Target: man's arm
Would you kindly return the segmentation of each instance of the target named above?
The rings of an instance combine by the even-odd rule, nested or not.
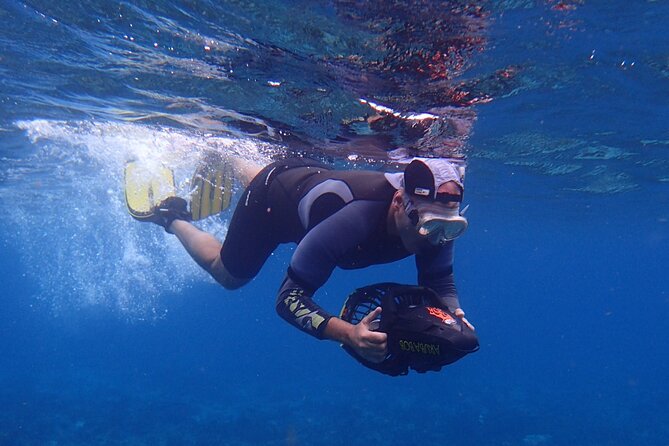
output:
[[[329,314],[312,300],[315,291],[327,281],[339,260],[365,240],[377,228],[379,215],[385,215],[383,211],[385,207],[382,203],[354,201],[321,222],[309,231],[299,244],[292,258],[288,274],[279,291],[276,308],[279,315],[298,329],[319,339],[329,339],[348,345],[364,358],[374,362],[382,361],[386,354],[386,334],[369,330],[369,324],[374,318],[369,319],[356,325],[351,324]]]
[[[370,324],[382,311],[380,307],[369,314],[359,323],[354,325],[340,319],[329,314],[314,302],[311,297],[313,292],[308,290],[297,281],[292,279],[290,272],[284,281],[277,297],[276,308],[278,314],[285,320],[297,328],[319,339],[327,339],[339,342],[352,348],[362,357],[372,362],[380,362],[384,360],[387,352],[387,334],[370,330]]]
[[[418,276],[418,284],[430,288],[436,292],[442,302],[449,310],[454,311],[460,306],[457,290],[455,283],[453,271],[453,253],[454,245],[451,240],[446,245],[432,248],[431,250],[416,255],[416,264]]]
[[[444,305],[464,322],[470,329],[475,330],[474,326],[465,318],[465,312],[461,309],[453,272],[453,257],[454,243],[451,241],[441,247],[436,247],[429,252],[416,256],[416,263],[418,275],[418,281],[419,285],[429,287],[435,291]]]

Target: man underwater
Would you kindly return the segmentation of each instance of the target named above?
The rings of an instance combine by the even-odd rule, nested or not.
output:
[[[301,158],[291,158],[272,163],[264,168],[238,160],[235,165],[240,180],[247,186],[235,210],[224,242],[191,225],[186,200],[171,196],[154,209],[158,224],[177,237],[192,258],[226,289],[235,289],[244,285],[256,276],[269,256],[280,244],[292,242],[297,245],[276,300],[276,310],[281,317],[299,329],[319,339],[333,340],[348,346],[364,359],[377,363],[383,361],[387,353],[387,334],[373,330],[372,322],[381,314],[380,306],[355,325],[329,314],[313,301],[314,294],[328,279],[335,267],[354,269],[396,261],[414,254],[418,276],[418,284],[435,290],[443,306],[448,308],[472,329],[459,303],[453,275],[453,241],[467,228],[467,221],[459,212],[464,190],[463,169],[445,159],[414,159],[401,173],[354,170],[335,170],[314,161]]]

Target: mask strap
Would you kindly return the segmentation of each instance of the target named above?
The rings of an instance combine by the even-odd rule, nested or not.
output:
[[[403,197],[403,202],[404,210],[407,216],[410,220],[415,227],[419,221],[419,215],[417,210],[414,206],[412,200],[405,195]]]
[[[436,196],[435,201],[442,203],[446,203],[444,204],[455,202],[461,203],[463,198],[462,194],[439,193],[437,193]]]

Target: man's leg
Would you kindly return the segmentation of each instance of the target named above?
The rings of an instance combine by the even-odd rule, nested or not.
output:
[[[221,260],[220,254],[222,245],[215,237],[210,234],[200,230],[190,223],[183,220],[175,220],[170,226],[169,231],[175,234],[190,256],[218,282],[225,288],[230,290],[239,288],[250,281],[250,279],[240,279],[233,276],[227,271]]]
[[[256,162],[236,156],[230,156],[228,161],[232,164],[236,179],[241,183],[245,189],[257,175],[265,166]]]
[[[242,279],[234,277],[225,267],[221,259],[221,254],[222,243],[212,235],[201,230],[190,223],[183,220],[176,220],[169,226],[168,230],[176,235],[190,256],[221,285],[227,289],[231,290],[239,288],[249,282],[251,279]],[[242,184],[245,189],[252,180],[264,167],[258,163],[235,156],[230,156],[228,160],[232,165],[235,176]]]
[[[252,182],[265,167],[270,168],[238,157],[231,157],[227,160],[232,163],[237,179],[245,185],[247,197],[243,203],[238,203],[229,226],[225,242],[222,243],[212,235],[202,231],[190,223],[182,220],[175,220],[167,230],[174,233],[192,258],[218,282],[227,289],[236,289],[248,283],[258,272],[271,253],[278,245],[271,216],[267,211],[267,185],[264,177]]]

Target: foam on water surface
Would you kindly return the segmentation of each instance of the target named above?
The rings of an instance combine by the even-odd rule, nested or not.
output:
[[[190,285],[208,278],[188,256],[175,238],[158,226],[136,222],[127,214],[123,186],[123,167],[128,160],[135,160],[149,171],[164,166],[174,170],[178,195],[186,197],[190,190],[190,178],[197,165],[212,154],[232,153],[263,164],[269,160],[269,155],[282,149],[256,140],[201,134],[164,127],[127,123],[34,120],[17,122],[17,127],[26,133],[37,150],[25,157],[10,160],[5,169],[12,187],[1,188],[0,200],[12,211],[8,217],[14,230],[12,245],[21,246],[23,262],[30,280],[38,285],[40,301],[50,304],[56,314],[97,306],[108,308],[130,319],[160,318],[166,310],[159,299],[169,293],[178,293]],[[220,238],[224,237],[231,210],[218,217],[212,217],[199,224]]]

